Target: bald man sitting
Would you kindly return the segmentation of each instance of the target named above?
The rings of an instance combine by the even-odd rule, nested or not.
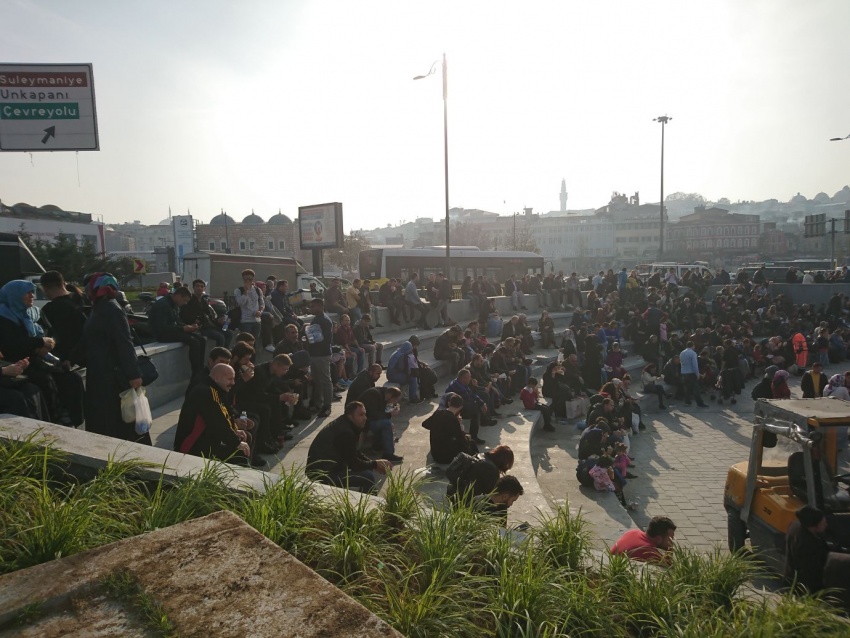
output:
[[[233,420],[225,403],[225,397],[235,384],[235,374],[233,368],[226,364],[218,363],[212,369],[209,376],[195,386],[187,397],[181,410],[174,445],[174,450],[182,453],[231,461],[240,464],[247,465],[251,455],[247,432],[239,429],[237,422]]]

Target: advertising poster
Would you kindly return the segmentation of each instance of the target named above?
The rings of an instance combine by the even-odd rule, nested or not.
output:
[[[342,216],[342,204],[338,202],[318,205],[299,207],[300,244],[302,249],[306,250],[313,249],[341,248],[343,239]]]
[[[193,219],[191,215],[172,216],[172,224],[174,236],[175,254],[177,262],[177,272],[182,274],[183,268],[183,256],[194,251],[194,234]]]

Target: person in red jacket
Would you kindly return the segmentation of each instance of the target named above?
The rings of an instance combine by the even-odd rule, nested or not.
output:
[[[663,516],[656,516],[651,519],[645,532],[639,529],[627,530],[611,548],[611,553],[615,555],[626,555],[634,560],[657,563],[664,563],[669,560],[669,556],[666,552],[671,549],[674,541],[676,526],[670,518]]]
[[[798,369],[798,373],[802,374],[806,367],[808,356],[808,344],[806,338],[800,330],[797,330],[792,338],[792,344],[795,354],[795,361]]]
[[[520,393],[520,399],[522,400],[524,408],[530,410],[536,410],[540,411],[543,417],[544,425],[543,429],[550,432],[555,430],[551,423],[552,408],[540,399],[538,388],[537,390],[538,382],[536,378],[530,377],[527,382],[527,384]]]

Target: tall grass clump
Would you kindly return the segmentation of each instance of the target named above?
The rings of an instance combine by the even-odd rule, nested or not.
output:
[[[206,459],[200,472],[187,479],[174,484],[165,481],[164,470],[149,497],[147,507],[142,514],[142,527],[144,531],[150,531],[166,527],[223,510],[236,510],[236,502],[238,498],[231,486],[235,474],[233,470],[225,464],[214,460]]]
[[[459,578],[452,580],[428,580],[423,573],[420,565],[393,561],[393,565],[384,561],[377,573],[378,586],[372,593],[361,600],[365,605],[409,638],[430,638],[434,636],[456,636],[462,638],[480,636],[482,628],[477,616],[476,597],[470,595],[472,589],[479,580],[472,578]]]
[[[250,491],[245,498],[239,501],[237,513],[244,521],[273,542],[294,555],[305,552],[303,545],[315,533],[320,523],[320,510],[310,483],[303,471],[296,469],[283,472],[276,481],[267,480],[262,492]]]
[[[329,498],[324,511],[326,518],[324,527],[319,531],[317,540],[311,547],[307,558],[308,562],[312,562],[320,573],[333,582],[343,587],[353,584],[365,571],[369,565],[377,565],[385,554],[384,549],[387,544],[387,529],[383,522],[382,512],[363,495],[345,490],[337,490]]]
[[[540,527],[534,530],[534,534],[537,550],[544,560],[556,567],[569,569],[574,571],[583,567],[585,562],[590,557],[590,534],[587,523],[580,515],[576,516],[571,515],[566,504],[560,507],[552,516],[543,517],[540,521]]]
[[[664,573],[664,578],[670,580],[676,586],[687,590],[696,602],[700,602],[707,607],[707,611],[712,612],[718,608],[730,609],[735,598],[742,586],[749,582],[761,571],[755,559],[741,552],[732,555],[716,547],[711,554],[703,554],[676,546],[673,550],[671,563]]]
[[[427,504],[434,505],[428,502],[422,494],[421,489],[426,480],[409,470],[395,470],[388,473],[384,488],[383,507],[384,524],[395,533],[401,532],[410,521],[414,520]]]
[[[495,623],[495,635],[500,638],[507,638],[518,635],[536,635],[545,628],[553,626],[561,616],[561,586],[556,575],[556,570],[551,564],[536,559],[535,553],[528,543],[523,543],[520,547],[508,552],[502,552],[503,559],[497,564],[492,565],[496,577],[489,607]],[[499,542],[510,544],[510,540],[506,537]]]

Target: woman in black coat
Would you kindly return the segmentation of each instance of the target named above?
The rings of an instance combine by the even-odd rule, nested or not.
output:
[[[564,379],[564,367],[556,361],[549,364],[542,376],[543,385],[542,388],[542,393],[544,397],[552,399],[552,408],[555,416],[561,418],[566,418],[566,402],[573,399],[573,392]]]
[[[582,366],[582,375],[588,388],[598,390],[602,383],[602,371],[603,363],[601,351],[601,347],[597,340],[595,335],[591,334],[585,337],[585,345],[584,362]]]
[[[131,387],[135,389],[141,386],[141,376],[126,315],[115,299],[119,287],[116,281],[110,274],[96,273],[90,276],[86,290],[93,305],[91,314],[84,329],[87,357],[87,369],[85,402],[87,431],[125,440],[152,445],[149,433],[140,436],[135,433],[135,423],[126,423],[122,419],[119,393]]]

